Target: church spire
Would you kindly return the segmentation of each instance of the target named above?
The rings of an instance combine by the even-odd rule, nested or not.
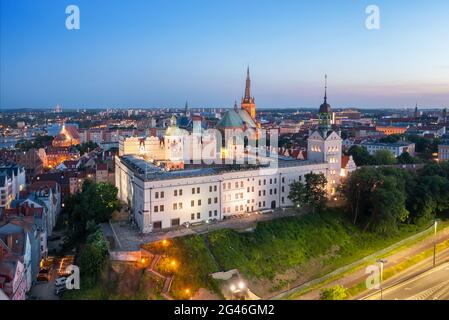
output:
[[[327,74],[325,74],[325,92],[324,99],[324,103],[327,103]]]
[[[250,73],[249,66],[247,68],[247,76],[246,81],[245,94],[244,99],[248,101],[251,99],[250,87],[251,87]]]
[[[187,116],[188,112],[188,102],[186,99],[185,108],[184,115]]]

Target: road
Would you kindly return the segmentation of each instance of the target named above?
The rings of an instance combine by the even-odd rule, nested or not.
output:
[[[449,263],[445,263],[437,267],[417,276],[415,276],[408,280],[384,289],[382,295],[384,300],[449,300]],[[378,292],[365,298],[364,300],[380,300],[380,292]]]
[[[366,280],[367,276],[365,267],[357,268],[353,271],[338,278],[325,285],[307,292],[294,299],[301,300],[316,300],[320,298],[320,292],[323,288],[327,288],[339,285],[349,288],[358,285]],[[425,239],[413,244],[409,245],[403,250],[387,255],[381,257],[389,261],[385,266],[386,269],[394,267],[411,258],[425,251],[433,248],[434,238],[432,237],[428,237]],[[431,268],[433,258],[429,257],[399,273],[395,276],[385,282],[385,287],[405,280]],[[437,251],[437,265],[449,261],[449,249]],[[437,237],[437,242],[440,243],[449,239],[449,228],[443,231],[440,231]],[[352,298],[357,300],[374,292],[367,291]]]

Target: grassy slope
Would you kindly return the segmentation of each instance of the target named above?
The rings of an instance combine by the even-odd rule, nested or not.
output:
[[[304,265],[313,258],[320,258],[325,267],[316,271],[315,277],[368,255],[418,231],[418,226],[404,226],[398,234],[387,237],[382,237],[369,233],[363,233],[344,219],[343,215],[333,212],[323,214],[313,214],[297,217],[290,217],[259,223],[253,232],[239,233],[233,230],[226,229],[199,236],[191,236],[174,239],[168,247],[164,248],[159,244],[147,245],[148,249],[164,254],[179,261],[180,265],[175,272],[172,294],[176,297],[182,298],[182,291],[188,288],[194,292],[201,287],[212,289],[216,288],[216,283],[211,282],[208,276],[211,272],[222,271],[237,268],[249,279],[274,279],[276,275],[282,274],[299,266]],[[280,284],[273,283],[273,287]],[[160,270],[166,273],[170,271]]]

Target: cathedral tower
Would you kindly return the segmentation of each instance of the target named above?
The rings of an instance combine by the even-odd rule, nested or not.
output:
[[[247,69],[247,76],[246,80],[245,93],[243,99],[242,97],[241,107],[244,111],[245,109],[254,121],[256,117],[256,108],[255,101],[254,97],[251,96],[251,84],[249,66]]]

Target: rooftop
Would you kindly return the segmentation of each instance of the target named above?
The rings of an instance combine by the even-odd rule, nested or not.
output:
[[[185,164],[183,170],[171,171],[167,171],[160,167],[138,156],[130,155],[120,157],[121,161],[138,176],[146,181],[157,180],[165,180],[192,177],[215,175],[228,172],[234,172],[252,170],[256,170],[262,168],[267,168],[303,166],[315,164],[320,164],[325,162],[321,162],[306,160],[301,160],[289,157],[278,156],[276,157],[260,157],[258,158],[266,163],[257,162],[255,165],[247,162],[242,164],[231,164],[221,163],[221,158],[211,164]],[[277,160],[277,166],[270,166],[270,163],[276,163]]]

